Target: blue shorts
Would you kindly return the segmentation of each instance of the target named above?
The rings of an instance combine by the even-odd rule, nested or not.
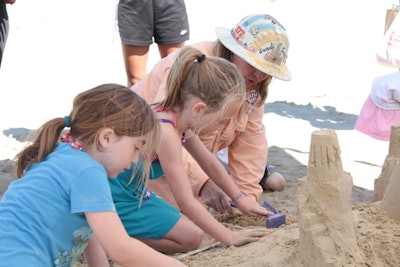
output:
[[[165,236],[175,225],[181,217],[180,211],[150,191],[145,191],[145,194],[142,196],[143,188],[137,186],[138,176],[136,175],[131,182],[133,167],[132,165],[131,169],[121,173],[115,179],[108,179],[112,194],[114,203],[118,214],[126,230],[130,236],[137,238],[144,238],[159,239]],[[142,202],[139,202],[142,197]]]
[[[120,37],[123,44],[137,46],[150,46],[153,42],[154,36],[154,43],[166,45],[181,43],[189,40],[189,23],[184,0],[120,0],[118,6],[118,25]]]

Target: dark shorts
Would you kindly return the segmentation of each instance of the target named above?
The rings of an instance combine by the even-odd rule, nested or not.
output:
[[[184,0],[120,0],[118,6],[118,25],[120,37],[123,44],[127,45],[144,46],[150,46],[153,42],[153,36],[155,43],[167,45],[180,43],[189,40],[189,27],[188,18],[185,5]]]

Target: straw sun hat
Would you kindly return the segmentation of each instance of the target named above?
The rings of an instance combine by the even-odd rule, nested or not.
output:
[[[221,43],[228,49],[235,54],[257,69],[269,75],[285,81],[291,80],[291,74],[285,64],[287,57],[289,42],[285,28],[272,16],[265,14],[254,14],[245,17],[232,29],[217,27],[216,34]]]

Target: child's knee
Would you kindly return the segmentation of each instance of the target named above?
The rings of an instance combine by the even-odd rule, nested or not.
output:
[[[281,191],[284,189],[285,185],[285,180],[283,176],[280,173],[276,172],[275,172],[270,175],[269,175],[264,184],[267,190],[268,189],[274,191]]]
[[[188,251],[198,249],[200,246],[203,240],[204,236],[204,232],[199,228],[196,229],[190,233],[190,238],[186,239],[186,241],[184,245],[183,245]]]

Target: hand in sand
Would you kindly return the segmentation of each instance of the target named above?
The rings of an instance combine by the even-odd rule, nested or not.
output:
[[[204,203],[220,213],[224,213],[226,212],[230,214],[234,214],[232,207],[230,199],[212,180],[208,180],[204,185],[201,191],[201,196]],[[234,204],[244,215],[249,216],[254,216],[256,217],[273,215],[273,213],[260,205],[255,201],[248,197],[244,196],[234,203]]]
[[[210,178],[203,186],[201,192],[200,192],[202,200],[206,205],[221,213],[225,213],[226,212],[230,214],[233,214],[233,210],[230,203],[230,198],[213,182]]]
[[[254,200],[246,196],[243,196],[237,201],[233,204],[245,215],[250,216],[260,217],[273,215],[274,213],[263,207]]]
[[[255,242],[259,240],[262,237],[273,232],[273,230],[269,229],[244,229],[246,230],[242,230],[234,232],[233,231],[234,235],[233,246],[241,246],[251,242]]]

